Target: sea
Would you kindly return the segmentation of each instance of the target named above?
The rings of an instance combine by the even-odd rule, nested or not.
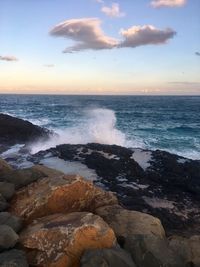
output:
[[[93,142],[105,144],[114,144],[127,147],[149,149],[154,150],[159,149],[171,152],[192,159],[200,159],[200,96],[113,96],[75,95],[0,95],[0,113],[4,113],[27,120],[35,124],[52,130],[57,134],[45,143],[34,144],[32,148],[33,153],[64,143],[73,144],[84,144]]]

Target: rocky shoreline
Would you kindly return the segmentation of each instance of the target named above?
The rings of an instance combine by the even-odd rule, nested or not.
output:
[[[119,267],[200,267],[200,161],[187,159],[164,151],[152,151],[97,144],[77,145],[63,144],[31,156],[27,146],[30,142],[27,122],[17,119],[17,123],[23,128],[19,132],[13,125],[16,119],[11,116],[6,117],[8,127],[6,128],[5,116],[0,115],[0,128],[1,152],[7,150],[12,145],[25,144],[16,155],[12,153],[3,154],[5,159],[0,159],[0,267],[25,267],[29,266],[60,267]],[[35,126],[38,131],[34,138],[48,138],[53,133],[32,124],[31,128],[35,135]],[[32,167],[22,168],[16,168],[17,164],[23,161]],[[69,166],[73,168],[69,173]]]

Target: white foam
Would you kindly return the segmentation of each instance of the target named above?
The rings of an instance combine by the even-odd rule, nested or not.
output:
[[[18,156],[19,150],[25,145],[23,144],[19,144],[12,146],[12,147],[2,153],[1,156],[4,160],[5,159],[9,157],[14,157]]]
[[[74,161],[65,161],[56,157],[49,157],[51,158],[46,158],[40,161],[40,164],[42,164],[48,167],[61,171],[66,174],[77,174],[84,177],[85,178],[93,181],[97,179],[97,175],[95,171],[91,169],[90,169],[85,165],[81,163]]]
[[[141,149],[135,149],[133,150],[134,152],[131,157],[133,159],[145,170],[149,167],[150,167],[150,162],[152,158],[152,152],[150,151],[145,151]]]
[[[174,207],[175,202],[167,200],[168,199],[152,198],[144,196],[143,198],[146,203],[150,206],[154,208],[160,208],[169,209],[173,209]]]
[[[31,149],[32,153],[36,153],[41,150],[45,150],[51,147],[55,147],[56,145],[63,144],[85,144],[93,142],[96,143],[113,145],[114,144],[122,146],[126,146],[128,142],[126,139],[125,134],[116,128],[116,117],[114,111],[107,109],[103,109],[99,108],[97,109],[93,109],[86,112],[86,118],[80,124],[73,127],[62,130],[57,130],[58,135],[53,136],[49,141],[45,142],[40,142],[32,144]]]

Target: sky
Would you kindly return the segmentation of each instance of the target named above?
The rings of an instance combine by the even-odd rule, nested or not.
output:
[[[174,95],[200,95],[200,0],[74,0],[0,0],[0,93],[79,94],[99,94]]]

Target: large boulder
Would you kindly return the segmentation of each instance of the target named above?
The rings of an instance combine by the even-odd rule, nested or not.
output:
[[[103,218],[114,231],[122,247],[127,237],[135,235],[143,234],[144,235],[151,235],[156,236],[160,238],[164,238],[165,236],[165,232],[163,227],[159,219],[147,214],[135,211],[133,211],[127,210],[118,205],[109,205],[111,206],[106,206],[96,209],[95,213]]]
[[[15,232],[19,232],[20,231],[22,227],[22,223],[21,219],[7,212],[0,212],[0,225],[7,225],[11,227]]]
[[[39,139],[46,139],[50,136],[50,131],[47,130],[33,124],[27,121],[20,119],[4,114],[0,114],[0,144],[6,144],[10,145],[19,144],[24,144],[35,141]]]
[[[17,243],[19,238],[18,236],[10,226],[6,225],[0,225],[0,251],[3,250],[14,247],[16,243]]]
[[[136,267],[129,253],[128,254],[125,250],[118,248],[112,248],[110,249],[106,249],[90,250],[86,251],[81,259],[81,267]]]
[[[171,249],[170,248],[168,244],[167,239],[162,238],[152,235],[148,235],[141,234],[137,235],[134,235],[127,237],[125,243],[124,248],[131,253],[131,255],[134,261],[138,267],[185,267],[185,266],[180,256],[179,256],[177,251],[175,252]]]
[[[107,192],[95,186],[90,182],[84,179],[78,175],[63,175],[57,176],[48,177],[41,179],[18,191],[11,201],[10,208],[10,212],[15,215],[22,218],[26,223],[30,223],[32,221],[37,218],[56,213],[69,213],[75,211],[93,211],[99,207],[103,206],[107,204],[115,204],[118,202],[116,197],[110,192]]]
[[[6,251],[2,253],[0,253],[0,267],[28,267],[28,265],[25,254],[23,251],[15,249],[11,249],[13,250]]]
[[[189,238],[178,236],[172,236],[174,237],[170,237],[169,242],[170,246],[173,250],[176,253],[183,259],[185,266],[200,267],[200,236],[192,236]]]
[[[85,250],[89,249],[104,248],[109,248],[115,245],[116,239],[113,230],[98,216],[91,213],[83,212],[75,212],[67,215],[61,214],[56,214],[41,218],[37,220],[20,233],[20,243],[25,249],[30,266],[55,267],[78,267],[80,259]]]
[[[0,182],[0,194],[7,200],[8,200],[13,196],[15,191],[15,187],[14,184],[5,182]]]

